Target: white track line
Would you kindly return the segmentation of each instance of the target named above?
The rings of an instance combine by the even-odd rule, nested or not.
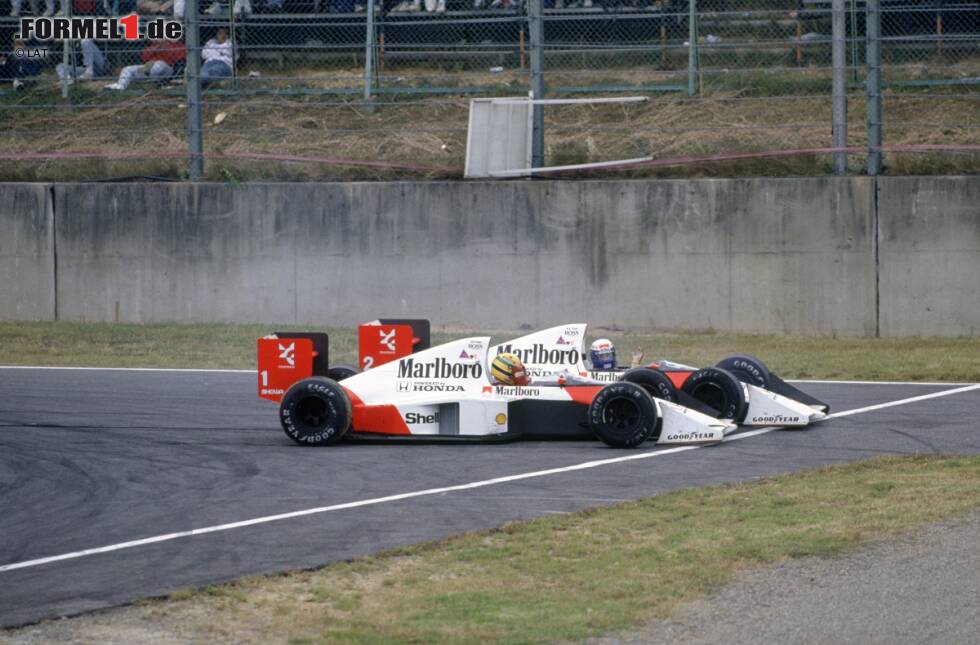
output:
[[[588,469],[610,464],[638,460],[695,449],[702,446],[693,445],[632,454],[628,456],[586,462],[574,465],[501,477],[458,485],[428,489],[359,501],[308,509],[186,531],[178,532],[43,558],[0,566],[0,572],[34,566],[64,560],[187,537],[328,512],[375,505],[412,498],[441,494],[449,492],[473,489],[555,474]]]
[[[697,449],[705,446],[693,445],[643,452],[625,456],[586,462],[574,465],[506,476],[463,484],[417,491],[358,501],[296,511],[185,531],[177,532],[47,557],[8,564],[0,566],[0,573],[40,565],[194,536],[240,528],[322,513],[350,509],[451,492],[476,489],[505,483],[594,468],[607,465],[642,460]],[[825,418],[842,417],[980,389],[980,383],[970,386],[878,404],[836,413]],[[778,429],[777,427],[765,427],[726,437],[725,442],[763,435]]]
[[[957,388],[908,398],[897,401],[873,405],[830,414],[825,419],[839,418],[895,406],[907,404],[951,395],[980,389],[980,384],[975,384]]]

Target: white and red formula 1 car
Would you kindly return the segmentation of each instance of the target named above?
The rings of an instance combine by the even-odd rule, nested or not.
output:
[[[663,360],[630,369],[592,370],[585,363],[586,324],[566,324],[533,333],[491,348],[491,356],[503,352],[513,353],[520,357],[531,377],[542,377],[565,373],[579,374],[598,382],[628,381],[641,385],[657,398],[680,404],[718,418],[729,419],[741,425],[756,426],[803,427],[826,416],[829,406],[789,384],[770,372],[763,362],[748,355],[734,355],[721,360],[713,367],[697,368]]]
[[[352,368],[330,368],[327,363],[328,339],[325,334],[279,332],[258,341],[260,397],[279,402],[280,423],[288,437],[302,445],[329,445],[345,438],[385,438],[454,441],[486,441],[519,438],[598,438],[612,447],[634,447],[646,441],[687,444],[717,443],[738,426],[668,401],[655,399],[642,386],[626,381],[603,383],[575,374],[536,378],[529,386],[504,386],[492,384],[488,375],[489,337],[472,337],[421,350],[429,339],[413,337],[411,326],[399,325],[408,344],[400,347],[391,327],[378,323],[361,327],[371,339],[383,340],[381,350],[391,355],[369,354],[369,365],[362,347],[362,366],[371,368],[357,374]],[[332,371],[342,382],[327,376]]]

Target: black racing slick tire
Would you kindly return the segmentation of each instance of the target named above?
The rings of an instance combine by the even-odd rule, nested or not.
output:
[[[678,403],[678,391],[668,376],[659,370],[643,367],[638,367],[626,371],[621,380],[637,384],[643,387],[652,397],[674,403]]]
[[[353,366],[344,364],[335,365],[329,366],[327,372],[327,377],[338,382],[360,373],[359,369]]]
[[[606,386],[596,394],[589,406],[588,413],[589,425],[598,438],[612,448],[630,448],[640,445],[655,432],[659,424],[659,413],[657,405],[645,389],[639,384],[621,381]]]
[[[696,371],[689,376],[682,386],[682,391],[704,404],[716,412],[716,418],[730,419],[738,423],[743,422],[747,413],[748,403],[744,388],[738,378],[729,371],[716,367],[708,367]]]
[[[768,368],[761,360],[749,355],[732,355],[721,360],[714,366],[730,372],[743,382],[766,389],[771,389],[771,377]]]
[[[351,403],[344,389],[333,380],[323,377],[311,377],[293,384],[287,391],[280,403],[280,419],[283,430],[296,443],[307,446],[329,445],[341,440],[350,428],[352,417]]]

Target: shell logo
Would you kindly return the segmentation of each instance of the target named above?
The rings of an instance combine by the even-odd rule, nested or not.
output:
[[[507,422],[507,418],[506,414],[502,413],[498,413],[495,417],[495,421],[497,425],[503,425]]]

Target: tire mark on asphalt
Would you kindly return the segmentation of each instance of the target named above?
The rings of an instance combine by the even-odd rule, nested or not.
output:
[[[901,436],[913,442],[925,447],[934,454],[940,454],[942,451],[931,442],[923,438],[915,436],[908,432],[900,430],[896,428],[884,428],[884,431]]]

